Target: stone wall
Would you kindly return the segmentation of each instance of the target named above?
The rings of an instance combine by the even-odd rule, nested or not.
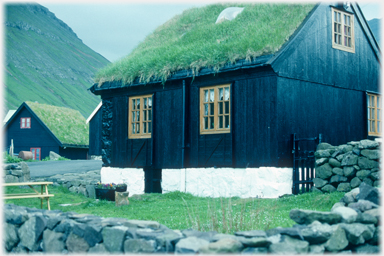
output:
[[[12,183],[25,182],[29,182],[30,180],[30,170],[28,166],[25,162],[21,162],[17,163],[5,164],[3,166],[4,175],[3,173],[3,179],[5,183]]]
[[[377,141],[367,140],[363,140],[358,142],[350,142],[346,144],[338,146],[333,146],[327,143],[323,143],[319,144],[315,153],[316,161],[316,178],[313,179],[314,185],[313,190],[325,192],[332,192],[336,190],[338,191],[347,192],[354,188],[358,187],[363,182],[374,186],[378,186],[380,177],[379,168],[381,152],[380,151],[380,143]]]
[[[204,254],[215,253],[223,254],[230,253],[264,253],[288,254],[307,253],[377,253],[381,252],[379,245],[381,230],[379,222],[380,210],[378,204],[378,189],[363,183],[358,187],[345,194],[341,201],[335,204],[329,213],[295,209],[290,212],[290,216],[297,224],[290,228],[276,228],[265,231],[258,230],[237,232],[233,234],[220,234],[216,232],[201,232],[189,229],[185,230],[172,230],[154,221],[131,220],[120,218],[104,218],[91,215],[63,212],[56,210],[51,211],[10,205],[4,205],[3,243],[6,252],[19,253],[41,252],[48,253],[106,253],[177,253],[200,253]]]

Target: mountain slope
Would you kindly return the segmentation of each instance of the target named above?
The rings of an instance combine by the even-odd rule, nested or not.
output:
[[[7,4],[5,8],[5,50],[4,103],[5,110],[18,108],[23,101],[30,101],[71,108],[79,111],[83,116],[87,117],[101,100],[87,90],[93,83],[93,77],[97,70],[108,64],[108,60],[85,45],[69,27],[46,8],[37,4]]]

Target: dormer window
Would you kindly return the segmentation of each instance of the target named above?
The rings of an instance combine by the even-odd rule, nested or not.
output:
[[[31,127],[31,118],[21,118],[20,123],[20,128],[23,129],[30,129]]]
[[[333,48],[353,53],[355,52],[354,31],[354,18],[353,14],[349,13],[334,8],[330,8],[332,9],[332,46]]]

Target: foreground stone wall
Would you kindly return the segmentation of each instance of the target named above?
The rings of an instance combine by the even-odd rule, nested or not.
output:
[[[315,153],[316,161],[316,178],[313,180],[314,184],[314,190],[325,192],[332,192],[336,190],[338,191],[347,192],[354,188],[358,187],[363,182],[374,186],[378,186],[380,177],[379,168],[379,163],[381,154],[379,142],[370,140],[364,140],[357,142],[350,142],[346,144],[338,146],[333,146],[327,143],[320,143]]]
[[[12,183],[25,182],[29,182],[30,180],[30,170],[28,166],[25,162],[18,162],[20,163],[15,163],[7,164],[3,165],[3,171],[4,171],[3,175],[3,179],[5,183]]]
[[[194,230],[172,230],[154,221],[129,220],[120,218],[103,218],[95,216],[55,210],[50,211],[11,205],[4,205],[3,243],[6,252],[19,253],[41,252],[48,253],[175,253],[237,253],[268,253],[285,254],[308,253],[353,253],[379,253],[380,249],[378,245],[380,240],[380,209],[377,205],[379,190],[364,183],[347,194],[339,202],[335,204],[330,212],[319,212],[295,209],[290,212],[290,216],[297,224],[290,228],[276,228],[265,231],[258,230],[237,232],[233,234],[220,234],[216,232],[201,232]]]

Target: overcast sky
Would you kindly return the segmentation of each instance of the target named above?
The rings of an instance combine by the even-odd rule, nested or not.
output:
[[[148,2],[148,0],[138,2],[124,2],[104,1],[100,2],[96,1],[80,1],[74,2],[73,0],[64,2],[42,1],[37,2],[46,7],[69,26],[85,44],[95,51],[99,53],[112,62],[117,60],[127,55],[152,32],[159,26],[176,15],[181,13],[185,10],[194,7],[198,7],[210,3],[220,1],[203,1],[199,0],[191,2],[183,1],[182,3],[174,2]],[[360,5],[367,20],[375,18],[382,18],[382,14],[379,1],[361,1]]]

